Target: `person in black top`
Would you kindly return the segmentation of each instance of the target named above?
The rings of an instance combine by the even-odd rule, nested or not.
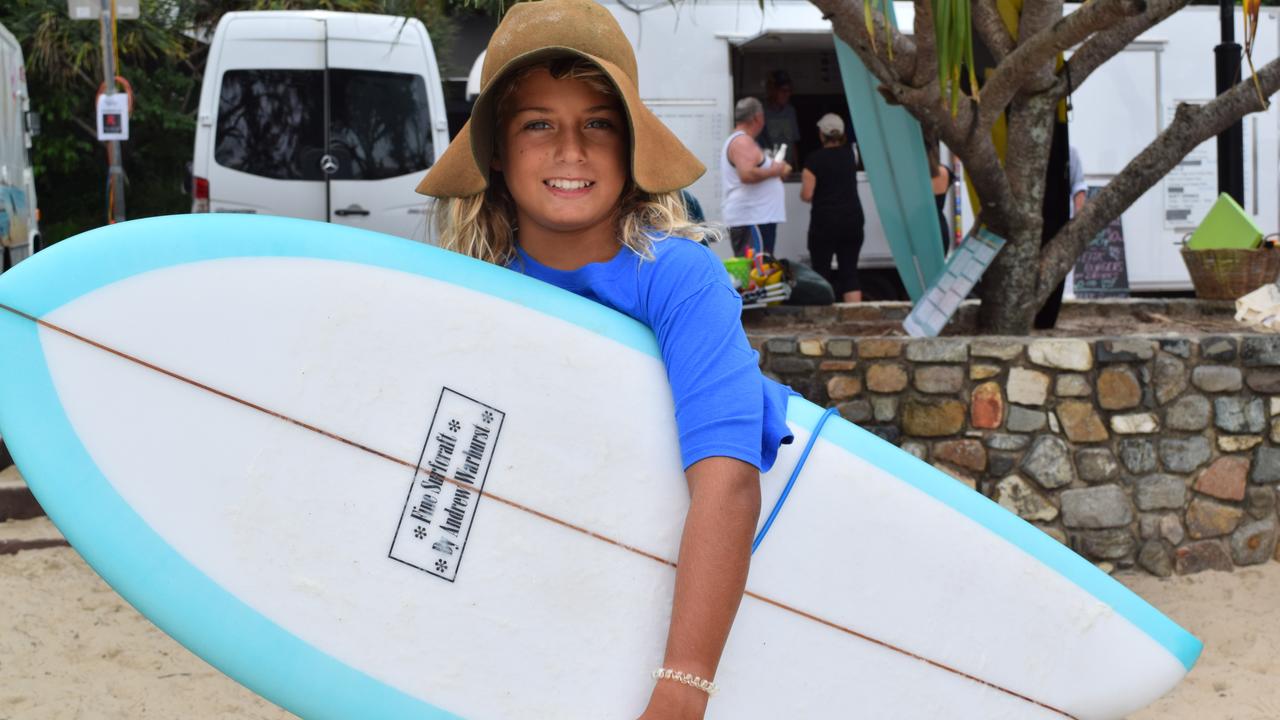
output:
[[[946,218],[945,207],[948,192],[954,184],[955,176],[951,168],[940,161],[940,156],[937,142],[926,139],[926,153],[930,168],[932,190],[937,208],[941,235],[944,259],[950,250],[951,240],[951,230]]]
[[[856,179],[858,164],[856,148],[845,141],[844,122],[837,114],[827,113],[817,123],[822,140],[822,147],[810,153],[805,159],[802,175],[801,200],[812,203],[808,240],[808,247],[813,268],[831,283],[837,294],[845,302],[861,302],[862,295],[857,266],[864,237],[864,217],[857,190]],[[830,264],[834,255],[837,265],[834,272]]]

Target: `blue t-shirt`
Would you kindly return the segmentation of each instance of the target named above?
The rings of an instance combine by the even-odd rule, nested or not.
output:
[[[656,335],[673,394],[684,468],[706,458],[717,456],[737,458],[766,472],[774,463],[779,445],[793,440],[784,420],[790,389],[761,375],[757,353],[750,347],[741,323],[742,302],[718,257],[706,247],[685,238],[673,237],[653,242],[654,260],[646,260],[625,246],[609,261],[589,264],[575,271],[561,271],[541,264],[520,248],[510,264],[511,268],[617,310],[647,325]]]

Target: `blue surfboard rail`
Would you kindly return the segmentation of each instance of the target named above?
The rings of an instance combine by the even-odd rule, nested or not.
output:
[[[307,717],[458,717],[367,677],[293,636],[228,594],[175,552],[115,493],[78,439],[57,398],[34,322],[8,312],[0,312],[0,336],[7,349],[0,359],[0,428],[43,505],[90,564],[132,603],[174,637],[253,690]],[[446,251],[376,233],[301,220],[271,217],[201,215],[152,218],[101,228],[45,250],[0,277],[0,303],[38,318],[93,290],[143,272],[199,261],[238,257],[302,257],[347,261],[423,275],[502,298],[568,321],[652,357],[661,358],[652,333],[640,323],[593,302],[507,270]],[[1093,595],[1137,626],[1190,670],[1202,650],[1201,642],[1105,573],[1026,522],[911,455],[848,422],[834,417],[823,430],[822,439],[847,449],[960,512]],[[825,410],[795,397],[788,406],[788,420],[802,427],[816,428]],[[79,478],[75,493],[47,494],[40,478]],[[253,653],[221,629],[232,625],[253,630]],[[328,706],[319,708],[309,690],[340,687],[348,706],[324,693]],[[109,528],[87,519],[105,512],[115,519]],[[145,582],[144,577],[173,578],[162,589]],[[132,568],[146,566],[146,577]]]
[[[1031,524],[978,493],[971,490],[936,468],[856,425],[837,418],[828,423],[822,437],[963,514],[1085,590],[1124,617],[1162,646],[1188,670],[1194,666],[1204,648],[1202,642],[1115,579]],[[815,427],[825,410],[812,403],[794,397],[788,407],[788,420],[804,427]]]
[[[460,716],[413,697],[343,663],[293,635],[222,588],[173,549],[122,499],[93,461],[64,412],[48,368],[35,323],[9,312],[0,311],[0,333],[5,349],[0,358],[0,430],[38,501],[77,551],[130,604],[176,640],[249,689],[303,717],[339,720],[351,718],[391,719],[462,720]],[[12,306],[24,298],[0,279],[0,302]],[[53,492],[48,483],[56,479],[75,478],[65,492]]]

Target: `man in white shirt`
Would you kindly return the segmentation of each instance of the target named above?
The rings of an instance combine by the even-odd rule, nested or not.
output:
[[[747,97],[736,102],[734,114],[735,127],[721,150],[721,188],[723,221],[729,228],[734,255],[744,256],[749,246],[772,256],[776,239],[776,225],[785,221],[785,205],[784,190],[781,178],[790,173],[792,167],[784,161],[776,161],[764,153],[755,141],[765,125],[763,106],[757,98]]]

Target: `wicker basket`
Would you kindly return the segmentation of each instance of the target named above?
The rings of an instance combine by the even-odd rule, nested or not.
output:
[[[1183,247],[1181,254],[1188,269],[1198,298],[1213,300],[1234,300],[1266,284],[1275,282],[1280,275],[1280,248],[1266,248],[1254,250],[1234,249],[1192,250]]]

